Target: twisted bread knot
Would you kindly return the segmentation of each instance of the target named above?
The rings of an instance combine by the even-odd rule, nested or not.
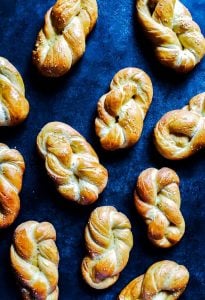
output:
[[[20,74],[17,70],[6,58],[0,57],[0,126],[12,126],[16,125],[20,123],[27,117],[29,110],[29,104],[25,97],[25,93],[24,84],[22,78]]]
[[[7,145],[0,143],[0,228],[5,228],[12,224],[16,218],[19,212],[20,206],[19,192],[21,191],[22,185],[22,180],[25,167],[24,159],[18,151],[14,149],[10,149]]]
[[[112,206],[102,206],[104,207],[99,207],[94,210],[91,215],[85,230],[85,234],[86,246],[89,254],[84,259],[82,263],[82,274],[87,283],[92,287],[96,289],[104,289],[114,284],[117,280],[121,272],[125,267],[128,261],[130,251],[133,245],[133,238],[131,230],[131,225],[127,217],[123,214],[119,212]]]
[[[48,174],[54,181],[60,194],[66,199],[75,201],[80,204],[85,205],[90,204],[97,200],[99,193],[102,192],[106,185],[108,176],[107,171],[99,162],[98,156],[93,149],[81,135],[71,127],[66,124],[59,122],[51,122],[44,126],[37,138],[37,143],[38,149],[41,155],[45,160],[45,164]]]
[[[138,179],[134,196],[135,201],[135,205],[140,215],[144,218],[146,223],[148,226],[148,237],[154,245],[165,248],[170,247],[179,242],[183,235],[185,230],[185,223],[182,215],[180,211],[180,206],[181,202],[179,188],[179,179],[176,173],[172,170],[168,168],[163,168],[159,170],[153,168],[149,168],[141,173]]]
[[[201,93],[191,99],[188,105],[183,108],[184,109],[171,111],[165,114],[158,122],[154,130],[154,139],[156,147],[160,154],[166,158],[173,160],[177,160],[186,158],[192,155],[199,150],[205,146],[205,93]]]
[[[64,75],[71,67],[83,54],[85,50],[85,44],[86,36],[92,31],[97,19],[98,12],[96,0],[58,0],[54,6],[49,9],[45,16],[45,24],[38,35],[34,51],[33,52],[33,59],[34,63],[43,75],[51,77],[58,77]]]
[[[139,21],[150,39],[154,45],[157,58],[158,58],[161,63],[180,72],[187,72],[193,69],[196,64],[198,64],[205,54],[205,40],[198,25],[193,21],[190,13],[186,7],[178,0],[137,0],[137,10]]]
[[[28,221],[18,226],[15,230],[13,244],[10,250],[11,263],[16,275],[17,279],[19,282],[23,299],[28,300],[36,299],[49,300],[58,300],[58,269],[59,257],[58,250],[55,243],[56,237],[56,233],[52,224],[45,222],[40,223],[33,221]]]
[[[167,299],[174,300],[178,299],[185,289],[188,283],[189,279],[189,273],[187,269],[183,265],[179,265],[172,261],[165,260],[156,263],[149,267],[145,274],[138,277],[132,281],[123,289],[118,298],[120,300],[142,300]]]
[[[127,68],[119,71],[114,77],[110,86],[111,91],[101,97],[98,103],[98,116],[95,121],[96,134],[99,136],[102,147],[108,150],[115,150],[121,148],[129,147],[136,143],[140,137],[142,131],[144,119],[152,100],[153,90],[151,81],[147,74],[141,70],[136,68]]]

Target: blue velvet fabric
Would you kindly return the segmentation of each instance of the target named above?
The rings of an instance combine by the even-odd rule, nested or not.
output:
[[[86,53],[69,74],[59,79],[46,79],[41,77],[32,65],[31,54],[37,34],[42,24],[45,12],[55,2],[52,0],[6,0],[0,0],[0,26],[1,32],[0,55],[10,60],[22,74],[25,84],[27,97],[30,103],[30,113],[28,119],[17,128],[0,128],[0,141],[18,149],[25,156],[26,168],[21,195],[21,211],[16,221],[11,227],[0,232],[0,292],[2,300],[12,300],[19,299],[18,288],[10,268],[9,253],[13,232],[17,225],[27,220],[48,221],[53,223],[57,232],[57,243],[60,253],[59,280],[60,300],[89,299],[107,300],[114,299],[125,285],[135,277],[143,273],[154,262],[165,259],[170,259],[186,266],[190,272],[190,282],[181,299],[205,299],[205,253],[204,249],[205,225],[205,163],[204,150],[192,157],[183,161],[171,162],[161,157],[154,148],[152,139],[153,127],[164,113],[185,106],[191,97],[205,90],[205,58],[189,75],[178,75],[163,67],[155,60],[152,49],[135,21],[135,0],[98,0],[99,10],[99,18],[95,28],[88,38]],[[87,207],[81,207],[62,199],[47,175],[44,166],[37,153],[35,142],[37,134],[45,123],[56,120],[68,123],[82,134],[92,144],[109,173],[109,179],[107,187],[96,203]],[[131,149],[108,154],[101,149],[94,131],[94,119],[96,112],[96,104],[100,96],[108,91],[111,79],[118,70],[130,66],[140,67],[150,75],[154,88],[153,102],[145,120],[143,132],[139,142]],[[94,290],[85,284],[81,277],[80,266],[85,253],[84,228],[91,212],[96,206],[113,205],[130,219],[134,236],[134,244],[128,264],[115,285],[103,291]],[[186,222],[186,234],[178,245],[168,250],[155,249],[148,241],[145,224],[137,215],[133,202],[133,191],[137,177],[142,170],[149,167],[160,168],[164,166],[171,167],[177,172],[181,180],[182,211]],[[205,0],[194,1],[182,0],[192,13],[193,17],[201,27],[205,35],[204,22]]]

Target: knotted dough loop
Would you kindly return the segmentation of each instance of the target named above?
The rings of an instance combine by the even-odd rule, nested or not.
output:
[[[179,72],[188,72],[194,68],[196,64],[198,64],[205,54],[205,40],[198,25],[193,21],[190,13],[186,7],[178,0],[137,0],[137,5],[136,3],[138,17],[139,21],[147,35],[154,45],[156,56],[161,63],[166,66],[174,69]]]
[[[97,20],[98,12],[97,4],[96,0],[58,0],[54,6],[48,10],[45,16],[45,22],[44,26],[39,33],[37,39],[33,53],[33,62],[44,76],[53,77],[58,77],[64,75],[83,54],[86,46],[85,41],[87,36],[92,30]]]
[[[90,286],[96,289],[104,289],[112,285],[117,281],[121,271],[124,269],[128,261],[130,251],[133,245],[133,238],[131,230],[131,225],[127,217],[123,214],[119,212],[112,206],[103,206],[95,209],[92,213],[85,230],[85,237],[88,254],[83,260],[81,269],[83,277]]]
[[[37,137],[37,145],[39,152],[44,159],[46,168],[48,175],[52,178],[56,185],[58,190],[63,197],[69,200],[75,201],[80,204],[85,205],[90,204],[97,200],[98,196],[104,189],[107,183],[108,175],[107,171],[100,163],[97,155],[89,143],[80,134],[67,124],[59,122],[52,122],[45,125]]]
[[[145,274],[138,277],[130,282],[121,292],[118,298],[120,300],[152,300],[157,299],[170,300],[174,300],[178,299],[185,289],[188,283],[189,279],[189,273],[187,269],[182,265],[178,265],[176,262],[165,260],[156,263],[149,267]]]
[[[144,118],[151,103],[153,94],[153,90],[151,80],[145,72],[139,69],[130,67],[120,70],[114,77],[111,83],[109,92],[101,97],[98,103],[98,116],[95,121],[96,134],[99,136],[102,147],[107,150],[116,150],[116,149],[129,147],[136,143],[140,137],[142,131]]]
[[[29,112],[29,104],[25,97],[25,91],[24,84],[22,78],[20,74],[17,70],[6,58],[0,57],[0,126],[13,126],[18,124],[22,122],[27,116]]]
[[[148,168],[142,172],[138,178],[134,195],[135,205],[140,215],[144,218],[146,223],[148,226],[148,237],[153,244],[159,247],[167,248],[172,246],[181,240],[185,230],[185,224],[184,219],[180,211],[180,207],[181,201],[179,187],[179,178],[175,172],[168,168],[163,168],[159,170],[152,168]]]
[[[190,100],[189,104],[180,110],[171,111],[165,114],[158,122],[155,127],[154,132],[154,141],[157,149],[161,155],[168,159],[174,160],[178,160],[186,158],[192,155],[196,152],[205,147],[205,93],[201,93],[194,97]]]
[[[56,237],[56,233],[52,224],[47,222],[39,223],[35,221],[28,221],[23,223],[16,228],[14,235],[13,243],[10,250],[11,263],[17,279],[19,283],[23,299],[28,300],[38,299],[47,300],[58,300],[58,269],[59,257],[58,250],[55,243]]]
[[[25,165],[24,160],[22,156],[18,151],[14,149],[10,149],[7,145],[0,143],[0,228],[5,228],[12,224],[16,218],[19,212],[20,208],[20,199],[18,194],[21,191],[23,174],[25,170]]]

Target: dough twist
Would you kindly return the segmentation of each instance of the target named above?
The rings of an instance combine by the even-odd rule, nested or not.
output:
[[[0,57],[0,126],[13,126],[18,124],[22,122],[27,116],[29,112],[29,104],[25,97],[25,91],[24,84],[22,78],[20,74],[17,70],[6,58]]]
[[[45,16],[45,23],[38,35],[34,51],[33,52],[33,62],[44,76],[55,77],[61,76],[68,72],[72,65],[78,61],[85,51],[85,43],[86,37],[92,30],[96,22],[98,14],[98,10],[96,0],[58,0],[54,6],[49,9]]]
[[[76,131],[68,125],[60,122],[52,122],[45,125],[37,137],[37,145],[39,152],[45,161],[46,170],[55,183],[60,194],[66,199],[75,201],[80,204],[85,205],[90,204],[97,200],[99,193],[101,193],[106,186],[108,177],[107,171],[100,163],[97,155],[89,143]]]
[[[162,64],[166,66],[174,69],[179,72],[188,72],[194,68],[196,64],[198,64],[205,54],[205,40],[198,25],[193,21],[190,13],[186,7],[178,0],[137,0],[137,12],[139,21],[147,35],[152,42],[155,48],[155,52],[157,57]]]
[[[43,300],[58,300],[58,269],[59,257],[58,250],[55,243],[56,237],[56,233],[52,224],[45,222],[40,223],[33,221],[28,221],[23,223],[16,228],[14,235],[13,243],[10,250],[11,263],[17,279],[19,283],[23,299],[28,300],[40,299]]]
[[[104,289],[112,285],[117,281],[121,271],[124,269],[128,261],[130,251],[133,245],[133,238],[131,230],[131,225],[127,217],[123,214],[119,212],[112,206],[102,206],[104,207],[99,207],[94,210],[91,215],[85,230],[85,234],[86,246],[89,254],[84,259],[82,263],[82,274],[86,282],[92,287],[96,289]]]
[[[165,114],[158,122],[154,130],[154,141],[157,149],[161,155],[168,159],[175,160],[183,159],[189,157],[202,148],[205,147],[205,93],[201,93],[194,97],[190,100],[189,104],[180,110],[171,111]]]
[[[126,68],[119,71],[114,77],[111,83],[109,92],[101,97],[98,103],[98,116],[95,121],[96,134],[99,136],[102,147],[108,150],[115,150],[121,148],[129,147],[136,143],[140,137],[142,131],[144,118],[151,103],[153,92],[151,80],[145,72],[136,68]]]
[[[21,191],[23,174],[25,170],[25,166],[24,159],[18,151],[14,149],[10,149],[7,145],[0,143],[0,228],[5,228],[12,224],[16,218],[19,212],[20,208],[20,199],[18,194]]]
[[[189,279],[189,273],[187,269],[183,265],[179,265],[172,261],[165,260],[156,263],[149,267],[145,274],[138,277],[129,283],[121,292],[118,298],[120,300],[152,300],[156,299],[167,300],[174,300],[178,299],[185,289],[188,283]]]
[[[135,205],[140,215],[144,218],[146,223],[148,226],[148,237],[155,246],[166,248],[174,245],[181,240],[185,230],[185,223],[182,215],[180,211],[180,207],[181,201],[179,187],[179,178],[175,172],[168,168],[163,168],[159,170],[154,168],[150,168],[143,171],[138,178],[134,195]]]

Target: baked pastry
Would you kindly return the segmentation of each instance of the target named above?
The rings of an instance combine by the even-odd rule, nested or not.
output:
[[[58,250],[55,243],[56,237],[56,233],[52,224],[47,222],[39,223],[35,221],[28,221],[18,226],[15,231],[12,245],[10,251],[11,264],[14,271],[21,290],[22,298],[26,300],[42,299],[43,300],[58,300],[58,269],[59,257]]]
[[[148,168],[139,175],[136,185],[134,196],[135,205],[138,212],[144,219],[148,227],[148,236],[151,242],[158,247],[167,248],[174,245],[180,241],[185,231],[185,223],[180,208],[181,201],[179,187],[179,178],[173,170],[168,168],[163,168],[159,170],[152,168]]]
[[[192,155],[199,150],[205,146],[205,118],[204,114],[205,100],[205,93],[201,93],[191,99],[188,105],[183,108],[179,110],[174,110],[167,113],[159,120],[155,127],[154,132],[154,141],[157,149],[161,155],[168,159],[174,160],[178,160],[186,158]]]
[[[99,136],[102,147],[107,150],[116,150],[116,149],[129,147],[135,144],[140,138],[143,126],[143,122],[152,100],[153,90],[151,81],[148,75],[143,71],[139,69],[130,67],[120,70],[114,77],[111,83],[109,92],[101,97],[98,103],[98,116],[95,120],[95,126],[96,134]]]
[[[133,238],[131,230],[131,225],[127,217],[123,214],[119,212],[112,206],[103,206],[97,208],[92,212],[85,230],[85,238],[88,255],[83,260],[81,268],[83,277],[90,286],[96,289],[105,289],[112,285],[118,280],[120,273],[125,267],[128,261],[130,251],[133,245]]]
[[[87,205],[92,203],[97,200],[98,196],[104,189],[107,183],[108,177],[107,171],[100,163],[97,155],[92,147],[84,138],[84,137],[67,124],[59,122],[50,122],[43,127],[37,138],[37,146],[40,154],[45,161],[45,166],[49,176],[52,178],[56,185],[57,189],[64,198],[77,202],[78,204]]]
[[[97,4],[96,0],[58,0],[53,7],[49,9],[45,16],[45,22],[44,26],[39,32],[33,53],[33,61],[43,76],[54,77],[58,77],[63,75],[70,70],[73,64],[79,60],[85,51],[85,44],[87,35],[91,32],[97,20],[98,12]]]
[[[176,262],[165,260],[156,263],[149,267],[146,273],[136,278],[129,283],[121,292],[118,298],[120,300],[152,300],[156,299],[171,300],[175,300],[179,298],[184,291],[188,283],[189,279],[189,273],[187,269],[182,265],[178,265]]]
[[[150,40],[153,44],[157,58],[162,64],[175,70],[176,71],[185,73],[191,70],[198,64],[205,54],[205,40],[198,25],[192,20],[192,17],[188,9],[178,0],[137,0],[136,5],[139,22]]]
[[[20,74],[17,70],[8,60],[3,57],[0,57],[0,126],[12,126],[17,125],[26,119],[29,112],[29,104],[25,96],[25,90],[23,80]]]
[[[25,165],[24,160],[22,156],[18,151],[14,149],[10,149],[7,145],[0,143],[0,166],[1,164],[0,173],[0,229],[7,227],[13,223],[17,216],[19,212],[20,208],[20,203],[19,192],[21,191],[23,174],[25,170]]]

